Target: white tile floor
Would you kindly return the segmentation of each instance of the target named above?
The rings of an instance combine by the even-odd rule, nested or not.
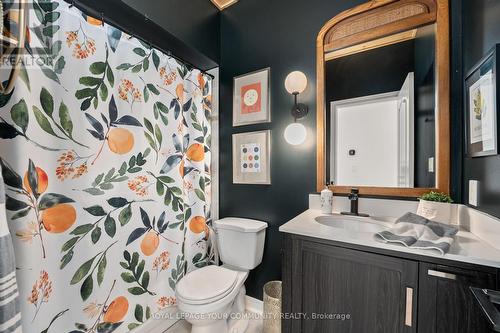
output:
[[[166,331],[163,333],[190,333],[191,329],[191,328],[190,324],[183,320],[180,320],[171,327]],[[263,329],[262,328],[262,320],[255,319],[251,319],[249,323],[249,325],[245,333],[262,333]]]

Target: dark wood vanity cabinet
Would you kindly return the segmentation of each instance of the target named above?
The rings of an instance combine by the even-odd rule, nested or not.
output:
[[[485,318],[470,289],[471,286],[480,288],[491,289],[496,289],[496,274],[474,270],[426,263],[420,263],[419,292],[419,313],[418,322],[419,332],[432,333],[488,333],[493,331]]]
[[[305,240],[288,238],[285,243],[283,292],[284,312],[294,314],[306,314],[307,318],[302,318],[283,321],[283,332],[327,333],[407,333],[416,332],[415,326],[418,280],[418,263],[412,261],[321,244]],[[342,317],[349,314],[350,318]]]
[[[337,244],[296,235],[285,234],[283,240],[283,311],[285,315],[282,324],[282,332],[293,333],[434,333],[488,333],[492,331],[469,289],[470,286],[497,289],[497,271],[493,269],[478,270],[470,265],[459,268],[424,262],[418,256],[399,258],[395,252],[381,251],[377,254],[365,248],[356,246],[349,248],[343,244]],[[348,313],[351,318],[342,320]],[[324,317],[327,315],[339,315],[336,317]]]

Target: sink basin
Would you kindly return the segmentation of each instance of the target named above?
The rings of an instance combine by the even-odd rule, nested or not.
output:
[[[374,233],[382,231],[388,228],[388,224],[381,221],[376,220],[372,218],[354,217],[339,215],[329,215],[327,216],[319,216],[315,218],[316,222],[329,227],[358,232]]]

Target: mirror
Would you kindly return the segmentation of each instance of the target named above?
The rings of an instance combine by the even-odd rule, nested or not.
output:
[[[448,7],[446,0],[397,1],[386,0],[367,3],[342,13],[331,20],[321,30],[318,41],[318,192],[323,188],[325,183],[334,183],[333,191],[337,193],[348,193],[352,187],[358,187],[362,194],[393,196],[417,196],[430,190],[437,190],[448,193],[449,187],[449,33],[447,25]]]
[[[435,187],[435,102],[436,98],[435,83],[435,25],[428,25],[400,34],[393,44],[361,52],[350,53],[340,52],[327,54],[325,68],[325,82],[327,141],[327,174],[332,183],[343,186],[367,186],[412,188],[417,187],[430,188]]]

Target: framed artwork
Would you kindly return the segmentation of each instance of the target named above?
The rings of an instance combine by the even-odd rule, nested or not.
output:
[[[260,184],[267,185],[271,184],[270,163],[270,142],[271,130],[233,134],[232,138],[233,162],[233,184]]]
[[[270,79],[270,68],[269,68],[245,74],[234,78],[233,87],[233,126],[240,126],[259,123],[271,122],[269,81]]]
[[[497,64],[497,57],[500,50],[500,44],[498,44],[468,73],[465,82],[465,113],[466,135],[467,143],[466,145],[467,155],[473,157],[494,155],[498,154],[498,117],[497,113],[498,107],[498,89],[496,80]]]

